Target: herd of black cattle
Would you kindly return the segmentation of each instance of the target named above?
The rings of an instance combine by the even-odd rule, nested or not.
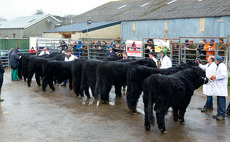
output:
[[[157,69],[155,62],[151,59],[143,59],[137,60],[123,59],[123,60],[116,56],[107,57],[102,60],[78,59],[68,62],[64,62],[65,55],[58,53],[51,53],[50,55],[34,56],[23,54],[20,60],[19,77],[23,77],[26,82],[27,79],[28,86],[31,87],[31,80],[34,74],[35,74],[36,81],[38,86],[42,86],[42,90],[46,91],[47,84],[54,92],[55,90],[53,83],[61,83],[65,80],[69,80],[69,88],[74,90],[74,93],[78,96],[85,96],[90,97],[89,88],[91,88],[93,97],[99,100],[103,103],[107,103],[109,100],[109,92],[114,84],[116,96],[122,96],[121,88],[127,86],[127,90],[126,95],[128,108],[132,113],[136,113],[136,108],[138,100],[142,92],[145,94],[143,95],[145,116],[145,129],[150,131],[150,124],[154,125],[155,119],[153,112],[153,104],[156,115],[158,127],[163,134],[167,133],[165,126],[164,116],[170,106],[173,108],[173,115],[174,121],[179,121],[183,126],[184,122],[184,117],[186,109],[189,104],[195,89],[208,82],[204,71],[198,67],[196,63],[192,61],[191,62],[183,63],[177,66],[167,69]],[[39,80],[43,80],[41,85]]]

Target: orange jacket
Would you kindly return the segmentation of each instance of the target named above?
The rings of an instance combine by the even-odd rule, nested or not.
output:
[[[204,46],[204,50],[208,50],[206,52],[206,59],[208,59],[208,57],[212,55],[215,55],[215,41],[213,45],[213,46],[210,47],[209,44],[211,42],[209,42]],[[211,50],[213,51],[210,51]],[[208,55],[209,55],[209,56],[208,56]]]

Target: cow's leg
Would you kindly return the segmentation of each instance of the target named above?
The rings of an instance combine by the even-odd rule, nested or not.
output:
[[[121,88],[121,86],[119,85],[115,85],[115,91],[116,97],[122,97]]]
[[[55,87],[53,85],[53,80],[51,79],[49,79],[48,84],[49,82],[49,87],[54,91],[55,91]]]
[[[33,74],[28,74],[28,80],[27,81],[28,87],[31,87],[31,80],[33,76]]]
[[[40,73],[36,73],[35,75],[36,81],[38,86],[41,86],[40,79],[41,74]]]
[[[131,95],[130,100],[130,104],[131,108],[130,108],[133,113],[137,112],[136,111],[138,100],[141,94],[141,91],[139,89],[135,88],[136,89],[132,89],[130,95]]]
[[[111,84],[107,82],[108,83],[103,83],[103,85],[101,87],[101,91],[100,92],[101,96],[101,100],[103,104],[107,104],[108,101],[109,103],[109,93],[111,89],[112,85],[113,84]]]
[[[187,97],[189,98],[186,98],[182,104],[179,109],[179,121],[181,125],[184,125],[185,124],[184,117],[186,110],[191,100],[191,97]]]
[[[167,111],[168,110],[167,107],[163,106],[164,107],[160,107],[158,106],[156,110],[156,114],[157,118],[158,127],[162,134],[167,134],[167,132],[165,128],[165,119],[164,121],[165,114]]]
[[[149,131],[151,127],[150,124],[151,122],[154,126],[155,120],[153,113],[153,100],[148,100],[152,98],[147,95],[144,95],[143,98],[144,103],[145,119],[144,126],[145,124],[145,130],[148,130]]]
[[[126,85],[123,85],[123,90],[122,88],[123,92],[123,96],[127,94],[125,93],[126,91],[125,87],[126,89]]]
[[[72,77],[70,77],[69,80],[69,89],[72,90]]]
[[[42,90],[45,91],[46,91],[47,83],[48,85],[48,79],[47,81],[46,76],[43,80],[42,85]]]
[[[178,116],[178,112],[179,110],[177,106],[174,106],[173,109],[173,120],[176,122],[178,122],[179,117]]]

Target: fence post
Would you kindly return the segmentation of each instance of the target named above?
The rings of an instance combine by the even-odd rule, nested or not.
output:
[[[181,37],[179,37],[179,44],[178,55],[179,53],[178,58],[178,63],[181,64]]]

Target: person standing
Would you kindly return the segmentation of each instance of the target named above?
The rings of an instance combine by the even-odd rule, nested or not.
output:
[[[4,69],[1,58],[0,61],[0,102],[5,100],[1,98],[1,90],[3,82],[3,78],[5,70]]]
[[[217,66],[216,73],[217,74],[213,74],[210,79],[214,81],[214,86],[213,90],[216,97],[217,95],[217,114],[212,117],[219,121],[223,120],[225,119],[226,107],[226,98],[224,97],[228,96],[228,88],[227,90],[228,82],[228,72],[227,67],[223,62],[222,63],[223,59],[221,56],[217,56],[216,59]]]
[[[65,54],[66,54],[65,57],[65,61],[67,62],[72,61],[76,59],[77,59],[79,58],[71,54],[71,50],[67,50]],[[60,86],[62,86],[66,87],[67,80],[64,80],[63,83],[60,84]]]
[[[122,58],[125,59],[129,59],[131,57],[128,56],[126,51],[123,51],[122,54]]]
[[[11,77],[12,81],[18,81],[18,74],[19,60],[20,58],[18,54],[19,52],[20,51],[16,48],[12,54],[10,56],[10,62],[12,70],[11,73]]]
[[[109,51],[107,51],[106,56],[106,57],[110,57],[111,55],[115,55],[115,52],[114,52],[112,47],[109,47]]]
[[[47,55],[45,54],[49,55],[50,54],[48,50],[47,52],[47,48],[42,49],[44,50],[39,54],[39,56],[43,55]]]
[[[157,60],[154,56],[154,52],[150,51],[152,52],[149,52],[149,58],[153,60],[156,64],[157,66]]]
[[[171,60],[167,55],[166,50],[161,50],[160,54],[161,52],[161,58],[159,63],[158,61],[157,67],[158,65],[160,69],[166,69],[172,67],[172,63]]]
[[[29,51],[29,53],[36,53],[36,51],[33,46]]]
[[[213,87],[213,83],[208,83],[210,84],[204,84],[203,87],[203,94],[207,95],[206,103],[202,109],[201,108],[201,112],[207,112],[209,110],[213,110],[213,89],[212,91]],[[199,62],[199,67],[205,71],[206,71],[206,77],[209,78],[213,75],[215,75],[217,66],[215,63],[215,57],[213,56],[209,56],[208,60],[208,64],[204,65],[202,65],[197,59],[198,64]]]

